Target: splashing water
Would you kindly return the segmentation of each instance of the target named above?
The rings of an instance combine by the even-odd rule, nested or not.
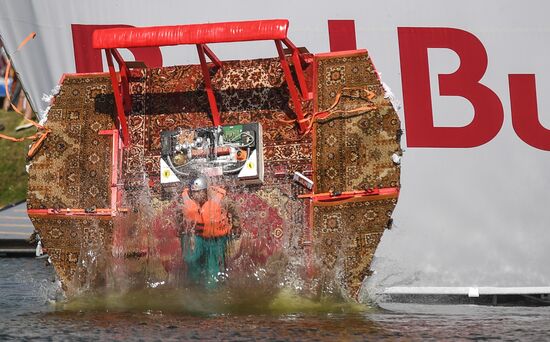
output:
[[[295,198],[292,186],[276,188],[263,188],[238,184],[234,181],[212,177],[208,179],[210,187],[219,187],[225,190],[224,206],[231,207],[239,223],[238,232],[216,242],[221,252],[212,254],[212,241],[185,235],[181,194],[185,186],[183,182],[169,189],[163,189],[161,196],[149,187],[150,181],[144,176],[138,188],[124,193],[123,207],[130,208],[128,213],[115,217],[111,242],[86,244],[82,247],[76,273],[66,291],[69,301],[58,304],[65,309],[156,310],[198,313],[304,311],[355,311],[360,307],[344,301],[333,280],[312,276],[311,271],[316,262],[300,244],[304,239],[303,227],[307,221],[303,202]],[[198,247],[210,252],[201,256],[197,280],[188,257]],[[282,217],[292,218],[285,221]]]

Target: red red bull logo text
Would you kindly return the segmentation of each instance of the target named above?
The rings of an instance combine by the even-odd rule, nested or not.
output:
[[[497,94],[487,86],[480,82],[486,71],[488,63],[488,55],[482,42],[472,33],[456,28],[397,27],[407,143],[408,148],[469,148],[483,145],[492,140],[501,130],[504,120],[503,104]],[[518,137],[527,144],[538,149],[550,151],[550,131],[540,123],[538,112],[535,75],[531,74],[508,74],[512,126]],[[458,96],[467,100],[473,105],[474,115],[470,123],[462,127],[449,127],[435,126],[430,81],[428,49],[450,49],[460,58],[460,66],[453,74],[438,74],[439,96]],[[92,48],[91,39],[93,31],[97,29],[116,27],[127,27],[131,25],[86,25],[72,24],[72,30],[76,72],[93,72],[104,71],[100,51]],[[330,51],[356,50],[355,24],[353,20],[328,20]],[[136,59],[140,60],[152,67],[162,67],[162,53],[158,47],[129,49]]]

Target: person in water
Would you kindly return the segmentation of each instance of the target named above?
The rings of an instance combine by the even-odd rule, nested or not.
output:
[[[223,188],[215,186],[209,186],[207,178],[202,175],[193,179],[182,194],[183,228],[181,232],[181,241],[183,257],[187,267],[188,279],[193,283],[198,284],[205,283],[206,287],[215,288],[219,275],[226,271],[226,250],[230,239],[238,237],[240,233],[240,227],[239,220],[234,207],[226,198],[226,192]]]

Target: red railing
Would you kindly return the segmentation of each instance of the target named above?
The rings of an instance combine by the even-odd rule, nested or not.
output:
[[[131,107],[128,80],[130,66],[120,55],[116,48],[144,47],[178,45],[196,45],[214,126],[221,125],[220,115],[212,87],[208,65],[206,61],[207,56],[217,68],[222,68],[223,64],[206,44],[266,40],[273,40],[277,50],[297,118],[297,122],[301,132],[306,132],[309,124],[302,111],[302,101],[312,99],[312,93],[308,91],[302,64],[307,64],[306,60],[299,50],[287,37],[288,20],[281,19],[269,20],[248,21],[169,26],[126,28],[119,28],[96,30],[93,35],[93,47],[105,50],[108,65],[117,109],[117,123],[121,132],[122,140],[125,145],[129,144],[129,135],[126,119],[126,115]],[[293,79],[289,64],[283,49],[283,44],[291,51],[291,57],[300,89],[300,94]],[[118,75],[114,66],[113,57],[116,61],[120,69]]]

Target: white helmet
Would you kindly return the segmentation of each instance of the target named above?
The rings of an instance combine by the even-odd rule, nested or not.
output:
[[[189,185],[190,185],[190,190],[193,191],[198,191],[202,190],[207,189],[208,185],[208,181],[206,177],[201,175],[192,180]]]

